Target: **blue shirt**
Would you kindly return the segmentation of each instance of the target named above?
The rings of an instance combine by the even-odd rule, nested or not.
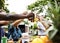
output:
[[[21,37],[21,32],[20,28],[17,28],[12,25],[9,25],[8,30],[8,38],[10,38],[10,36],[13,40],[18,39]]]
[[[0,32],[1,36],[2,38],[5,34],[5,33],[4,29],[0,27],[1,34]]]

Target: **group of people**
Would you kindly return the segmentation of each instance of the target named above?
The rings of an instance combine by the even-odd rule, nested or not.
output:
[[[21,15],[22,14],[18,15],[20,14],[11,15],[7,15],[0,13],[0,21],[1,19],[0,24],[0,28],[2,29],[0,29],[1,33],[0,31],[1,37],[1,38],[5,36],[9,39],[14,39],[12,40],[16,43],[16,41],[20,40],[18,39],[22,37],[22,33],[18,25],[19,23],[23,21],[24,18],[27,18],[28,19],[32,17],[33,20],[34,16],[34,13],[28,13],[30,14],[24,13]],[[3,25],[8,25],[8,33],[5,32],[3,28],[1,28]],[[12,22],[12,23],[9,22],[13,21]],[[26,14],[26,15],[25,16],[25,14]],[[2,16],[3,16],[3,17],[2,18]],[[14,18],[15,18],[15,19],[14,20]],[[17,19],[19,20],[16,20]]]
[[[0,14],[0,16],[5,16],[4,17],[0,17],[2,18],[0,20],[4,20],[2,21],[0,21],[0,27],[1,33],[0,32],[2,38],[4,35],[9,39],[14,39],[12,40],[16,43],[16,41],[17,41],[22,37],[22,33],[20,28],[19,27],[19,23],[20,23],[26,18],[32,23],[36,22],[37,25],[38,35],[41,36],[47,35],[45,32],[47,28],[48,28],[52,25],[50,24],[48,24],[46,23],[44,17],[46,17],[42,15],[40,16],[35,14],[32,12],[28,13],[26,12],[21,15],[16,14],[14,15],[8,15]],[[1,28],[1,26],[3,26],[4,25],[8,25],[8,33],[4,32],[3,28]],[[37,18],[37,20],[36,21],[33,19]],[[10,23],[10,21],[11,20],[14,22]],[[15,19],[15,20],[12,19],[16,18]],[[34,16],[36,15],[36,17]],[[6,18],[6,19],[5,20],[5,18]],[[17,19],[19,20],[16,20]],[[27,32],[28,32],[28,31],[27,30]]]

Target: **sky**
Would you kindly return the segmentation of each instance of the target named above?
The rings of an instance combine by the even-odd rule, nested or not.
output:
[[[6,7],[8,8],[10,12],[15,12],[19,14],[24,12],[25,11],[26,11],[28,5],[35,2],[37,0],[8,0],[7,2],[6,0],[6,5],[7,3],[10,4]]]

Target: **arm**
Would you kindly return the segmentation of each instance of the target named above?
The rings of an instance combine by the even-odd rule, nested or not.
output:
[[[47,22],[42,21],[41,22],[44,26],[47,30],[50,26],[46,23]]]
[[[29,13],[28,15],[20,14],[0,14],[0,20],[8,20],[9,21],[10,20],[14,20],[27,18],[35,16],[34,15],[34,13]]]
[[[5,25],[9,24],[9,21],[0,21],[0,25]]]
[[[42,17],[39,18],[41,23],[43,24],[46,29],[48,29],[50,26],[44,21],[42,20],[45,18],[40,18]]]
[[[15,21],[11,24],[14,26],[17,26],[22,20],[23,19],[19,19]],[[0,21],[0,26],[5,25],[7,25],[11,22],[7,21]]]
[[[23,19],[19,19],[15,21],[11,24],[14,26],[17,26],[22,20]]]
[[[14,26],[15,24],[19,24],[15,22],[17,21],[17,19],[24,19],[24,18],[34,17],[34,13],[29,13],[28,15],[23,15],[23,14],[14,14],[14,15],[10,15],[9,14],[7,15],[7,14],[0,14],[0,20],[4,20],[4,22],[0,22],[0,25],[4,25],[10,23],[6,21],[15,21],[13,24]],[[16,21],[15,20],[16,20]],[[19,21],[19,20],[18,21]]]
[[[17,14],[13,14],[15,15],[11,14],[6,15],[8,14],[3,15],[5,14],[0,14],[0,20],[13,20],[22,19],[27,18],[27,15]]]

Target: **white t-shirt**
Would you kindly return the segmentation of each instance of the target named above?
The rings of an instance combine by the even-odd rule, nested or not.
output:
[[[38,30],[38,35],[46,35],[44,29],[45,31],[45,28],[42,23],[38,21],[37,24],[37,26],[42,30]]]
[[[45,30],[45,28],[42,23],[38,21],[37,24],[37,25],[40,29]]]

